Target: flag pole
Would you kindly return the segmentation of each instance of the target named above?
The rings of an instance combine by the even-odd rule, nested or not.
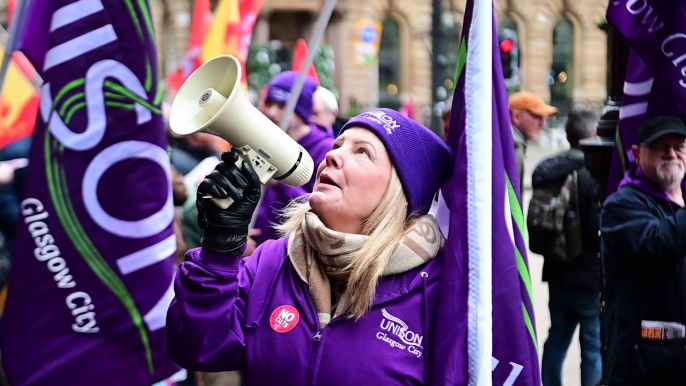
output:
[[[0,69],[0,93],[2,93],[8,69],[12,55],[16,50],[25,30],[24,26],[29,9],[31,8],[32,0],[18,0],[18,3],[14,13],[13,19],[10,24],[9,34]]]
[[[38,74],[32,66],[32,71],[30,77],[31,82],[32,82],[37,89],[40,89],[43,83],[42,79]],[[0,25],[0,42],[1,40],[3,45],[6,45],[8,40],[9,34],[5,28]],[[8,67],[9,69],[9,65],[8,63]]]
[[[321,12],[309,42],[308,43],[308,55],[299,73],[295,83],[291,90],[290,97],[286,106],[284,115],[280,126],[282,130],[286,131],[289,122],[294,112],[298,100],[304,84],[305,77],[307,70],[312,63],[317,52],[322,38],[336,4],[338,0],[327,0],[326,4]]]
[[[469,377],[469,386],[492,386],[492,380],[492,248],[492,213],[493,209],[492,194],[492,124],[492,109],[493,75],[492,46],[493,10],[492,0],[474,0],[472,23],[469,30],[470,42],[467,48],[467,58],[465,83],[466,111],[467,177],[468,257],[469,265],[468,302],[469,315],[468,319]]]

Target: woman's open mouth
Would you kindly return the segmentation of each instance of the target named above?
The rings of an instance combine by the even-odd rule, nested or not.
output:
[[[320,181],[319,179],[320,184],[324,184],[336,187],[340,187],[338,185],[329,175],[325,174],[321,174],[320,177]]]

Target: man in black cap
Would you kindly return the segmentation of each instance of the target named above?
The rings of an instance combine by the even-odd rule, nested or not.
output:
[[[601,213],[601,233],[606,301],[607,385],[686,385],[686,342],[684,330],[686,322],[686,214],[682,181],[686,170],[686,127],[680,119],[672,117],[658,117],[648,121],[640,128],[637,146],[631,147],[637,163],[628,170],[617,192],[608,197]]]

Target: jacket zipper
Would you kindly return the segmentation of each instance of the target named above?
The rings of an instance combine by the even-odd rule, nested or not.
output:
[[[310,301],[310,307],[314,314],[315,318],[315,322],[317,326],[317,331],[313,338],[314,342],[313,353],[311,356],[309,380],[308,384],[315,386],[315,378],[317,370],[317,363],[319,359],[319,350],[320,346],[319,343],[321,340],[323,334],[323,330],[321,327],[315,305],[314,300],[311,295],[308,287],[307,291],[308,297]]]
[[[316,342],[314,348],[313,362],[311,364],[310,380],[309,384],[314,386],[316,381],[315,376],[318,371],[318,367],[317,363],[321,355],[319,343],[321,341],[324,331],[320,326],[312,339]],[[379,301],[373,302],[371,307],[375,307],[392,301],[409,293],[409,289],[408,291],[399,293],[389,298]],[[310,307],[314,312],[316,323],[319,325],[318,315],[314,304],[314,300],[311,295],[308,288],[308,297],[310,301]],[[326,325],[329,326],[336,322],[338,322],[350,313],[347,312],[334,318]]]

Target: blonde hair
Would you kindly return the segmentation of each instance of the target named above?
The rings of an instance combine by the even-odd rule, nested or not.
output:
[[[387,191],[378,206],[362,224],[360,234],[370,236],[346,270],[351,272],[347,287],[348,296],[351,305],[350,310],[351,318],[359,319],[370,309],[376,294],[376,286],[386,267],[397,247],[406,234],[413,222],[407,219],[407,203],[399,177],[393,168]],[[283,214],[285,221],[276,228],[284,236],[300,228],[307,214],[311,209],[309,203],[295,200],[285,208]],[[311,248],[307,248],[308,253],[317,253]]]

